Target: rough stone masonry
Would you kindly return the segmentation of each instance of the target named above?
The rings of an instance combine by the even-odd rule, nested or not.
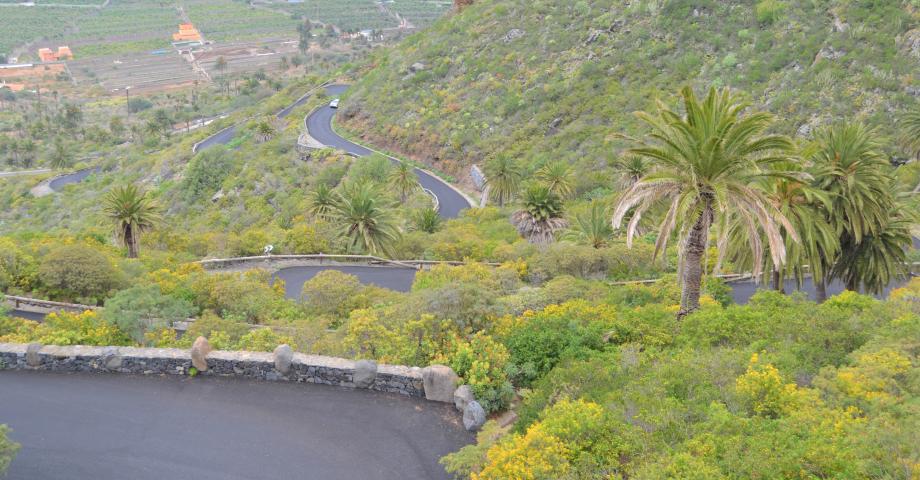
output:
[[[346,359],[298,353],[291,354],[289,368],[277,369],[278,364],[286,367],[287,357],[276,362],[276,353],[267,352],[211,351],[205,354],[208,368],[204,371],[197,369],[199,375],[240,377],[271,381],[285,381],[369,389],[421,398],[425,397],[421,368],[379,364],[372,379],[366,369],[362,370],[359,385],[355,384],[354,378],[357,362]],[[189,375],[193,357],[189,350],[177,349],[123,347],[57,346],[34,344],[0,344],[0,369],[39,370],[62,372],[108,372],[112,373]],[[288,349],[280,349],[278,353],[288,357]]]

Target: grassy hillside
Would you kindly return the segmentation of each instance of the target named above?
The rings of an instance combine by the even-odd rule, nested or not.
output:
[[[609,184],[603,171],[624,144],[618,133],[637,133],[633,111],[650,108],[658,98],[670,102],[680,86],[730,86],[748,93],[754,105],[777,114],[781,132],[806,138],[814,127],[841,119],[860,119],[878,127],[891,154],[899,154],[896,119],[904,110],[917,108],[920,97],[920,2],[914,0],[843,1],[839,0],[793,1],[771,0],[756,1],[668,0],[623,2],[612,0],[555,1],[551,0],[478,0],[473,6],[445,18],[393,49],[380,52],[363,73],[344,105],[345,126],[375,142],[403,152],[462,178],[468,177],[468,166],[498,152],[513,154],[535,167],[549,159],[562,158],[582,166],[579,190],[581,194]]]

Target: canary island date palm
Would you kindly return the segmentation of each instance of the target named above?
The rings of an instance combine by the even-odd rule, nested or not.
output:
[[[394,189],[399,195],[401,202],[405,203],[411,194],[421,188],[416,175],[412,166],[404,162],[398,162],[394,167],[387,179],[390,187]]]
[[[497,203],[501,207],[511,201],[518,191],[523,177],[523,173],[520,167],[512,158],[503,155],[499,155],[486,162],[485,166],[486,184],[489,199]]]
[[[546,164],[537,171],[535,177],[549,188],[550,191],[563,199],[571,198],[574,193],[574,184],[575,182],[574,173],[570,165],[563,161],[555,161]]]
[[[384,197],[370,183],[360,183],[347,186],[340,195],[334,206],[332,218],[341,227],[343,236],[347,241],[347,249],[351,252],[360,252],[375,255],[391,253],[391,247],[398,241],[400,234],[396,221]]]
[[[882,294],[885,288],[894,280],[905,277],[907,248],[912,242],[911,228],[917,219],[906,206],[895,204],[884,222],[875,229],[873,233],[864,237],[858,244],[853,236],[843,235],[840,254],[831,272],[832,277],[842,280],[847,289],[857,291],[861,286],[867,293]]]
[[[766,178],[797,178],[796,174],[775,167],[789,158],[792,144],[788,137],[765,134],[771,123],[771,115],[759,112],[742,114],[748,106],[726,90],[711,89],[705,98],[701,100],[687,87],[680,92],[685,113],[678,113],[660,103],[655,114],[641,112],[636,115],[650,128],[650,134],[628,153],[647,159],[652,169],[623,194],[612,214],[613,227],[619,229],[627,215],[632,215],[626,227],[627,245],[631,245],[643,213],[656,204],[665,203],[667,210],[657,232],[656,255],[665,250],[669,237],[676,231],[679,237],[679,278],[682,290],[678,318],[698,309],[703,270],[703,258],[708,245],[710,229],[715,220],[723,223],[739,218],[755,258],[762,258],[764,245],[759,239],[766,238],[773,264],[783,265],[787,256],[780,227],[794,233],[793,227],[771,201],[762,186]]]
[[[913,150],[916,160],[920,161],[920,109],[907,114],[903,117],[901,125],[902,136],[907,147]],[[917,189],[920,189],[920,185],[918,185]]]
[[[325,183],[319,183],[308,195],[307,201],[308,207],[308,213],[318,218],[328,219],[334,210],[338,198],[334,191]]]
[[[154,201],[150,198],[135,185],[130,185],[114,187],[105,197],[103,203],[103,212],[115,225],[116,233],[119,239],[128,248],[128,258],[138,258],[138,247],[140,234],[153,228],[161,220],[159,208]]]
[[[608,206],[598,200],[594,200],[588,208],[575,214],[570,229],[565,232],[561,237],[564,239],[586,244],[591,246],[596,249],[607,247],[613,235],[613,230],[609,221],[610,217],[610,212]]]
[[[563,217],[563,201],[545,185],[534,185],[527,189],[523,197],[523,208],[512,214],[511,222],[517,229],[519,233],[531,243],[539,245],[545,245],[554,242],[556,232],[567,227],[569,223]]]
[[[813,186],[810,179],[797,180],[781,178],[767,182],[766,187],[769,197],[775,204],[779,210],[789,221],[799,241],[795,241],[793,235],[783,226],[781,231],[786,252],[786,265],[773,265],[770,257],[760,258],[751,258],[751,249],[745,246],[745,231],[736,224],[720,232],[719,241],[719,258],[715,271],[718,272],[725,255],[731,256],[736,266],[749,266],[756,262],[766,262],[769,266],[769,270],[773,277],[772,288],[782,292],[785,278],[792,276],[801,290],[808,275],[813,275],[817,278],[824,278],[827,274],[827,259],[834,259],[839,249],[839,241],[835,228],[827,218],[832,202],[829,194]],[[780,167],[790,170],[802,168],[801,162],[791,162]]]
[[[813,166],[816,186],[830,194],[831,205],[827,215],[828,220],[834,227],[840,243],[839,256],[825,259],[825,270],[830,273],[830,278],[842,279],[848,289],[855,290],[862,286],[869,291],[878,292],[900,271],[905,254],[894,246],[899,245],[902,250],[910,245],[909,223],[911,218],[907,210],[898,205],[895,195],[896,184],[892,177],[891,168],[881,151],[876,132],[858,123],[841,123],[818,131],[809,156]],[[826,278],[816,276],[815,282],[819,300],[826,298],[824,286]]]

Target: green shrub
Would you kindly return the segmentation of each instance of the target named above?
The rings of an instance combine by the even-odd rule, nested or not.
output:
[[[42,258],[38,271],[38,278],[52,298],[71,301],[80,300],[95,303],[110,292],[123,284],[123,280],[106,255],[86,245],[75,244],[58,247],[52,250]]]
[[[509,349],[511,363],[516,367],[515,383],[521,386],[528,386],[535,380],[543,376],[563,358],[577,358],[586,356],[590,351],[603,349],[605,342],[605,336],[610,336],[613,341],[623,342],[629,339],[630,334],[627,327],[618,323],[614,309],[608,306],[592,306],[581,299],[557,305],[551,305],[539,312],[528,312],[513,322],[508,332],[501,336],[502,343]]]
[[[18,451],[20,449],[20,445],[8,439],[8,436],[11,431],[7,425],[0,424],[0,475],[4,474]]]
[[[174,321],[183,321],[197,314],[197,309],[188,301],[171,296],[163,294],[157,285],[143,285],[123,290],[107,300],[102,315],[103,320],[116,325],[135,340],[140,343],[145,343],[146,332],[171,326]]]
[[[455,340],[446,354],[446,358],[435,359],[439,363],[447,363],[462,379],[463,383],[470,386],[477,400],[487,412],[498,411],[507,408],[514,394],[514,390],[508,378],[509,363],[509,356],[505,347],[488,336],[480,332],[476,334],[468,341],[459,339]]]

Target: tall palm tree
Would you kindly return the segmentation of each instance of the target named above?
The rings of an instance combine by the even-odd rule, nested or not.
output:
[[[140,234],[154,227],[161,219],[158,205],[135,185],[130,184],[125,186],[115,187],[108,192],[103,202],[103,210],[105,214],[115,225],[117,236],[128,249],[128,258],[138,258],[138,246]]]
[[[415,191],[421,188],[416,175],[412,166],[404,162],[398,162],[389,175],[387,180],[390,186],[398,192],[401,202],[405,203],[410,195]]]
[[[328,219],[333,212],[337,202],[337,197],[335,193],[326,183],[320,183],[313,191],[309,193],[307,201],[308,205],[308,213],[316,217]]]
[[[767,262],[772,278],[772,287],[778,291],[783,291],[784,279],[790,276],[795,279],[800,289],[810,273],[817,278],[825,278],[827,259],[834,259],[839,249],[839,241],[835,228],[827,219],[827,213],[831,207],[831,195],[813,186],[809,181],[780,178],[766,183],[765,190],[782,215],[788,219],[799,241],[782,225],[781,232],[786,253],[786,264],[774,266],[770,258],[751,258],[751,249],[744,246],[745,240],[742,236],[747,234],[738,222],[719,232],[719,257],[714,272],[718,273],[725,256],[731,256],[736,266],[751,266],[756,262]],[[792,171],[801,167],[791,162],[780,167]]]
[[[340,196],[334,207],[333,219],[342,226],[342,234],[347,240],[347,247],[349,251],[364,252],[374,255],[384,253],[389,254],[392,246],[400,237],[400,232],[396,225],[396,221],[389,208],[383,201],[383,196],[368,183],[361,183],[348,186]]]
[[[502,155],[498,155],[486,162],[484,169],[489,199],[498,203],[500,207],[511,201],[518,191],[523,175],[521,168],[512,158]]]
[[[570,229],[563,234],[564,239],[585,243],[596,249],[603,248],[607,246],[613,234],[613,229],[609,221],[610,215],[609,208],[605,204],[598,200],[594,200],[587,209],[574,215],[574,221]]]
[[[563,199],[571,198],[574,193],[574,184],[575,182],[574,173],[570,165],[564,161],[555,161],[546,164],[536,172],[535,177],[546,185],[550,191]]]
[[[542,245],[552,243],[555,239],[556,232],[567,227],[569,223],[562,217],[563,211],[563,201],[545,185],[534,185],[526,190],[523,199],[523,208],[512,214],[511,222],[517,229],[519,233],[531,243]]]
[[[860,124],[839,124],[819,130],[808,152],[815,178],[814,186],[828,193],[831,201],[826,220],[833,225],[840,244],[840,258],[830,257],[823,258],[822,271],[833,274],[843,272],[834,265],[844,258],[852,258],[853,250],[867,238],[874,237],[884,232],[888,224],[891,211],[895,207],[889,166],[876,140],[875,132]],[[825,287],[827,278],[815,277],[818,300],[826,298]]]
[[[769,199],[762,186],[762,180],[772,178],[797,178],[794,173],[773,168],[779,163],[787,160],[793,144],[787,137],[763,134],[771,124],[771,116],[760,112],[741,115],[747,106],[727,90],[712,89],[701,102],[689,86],[680,91],[685,113],[680,114],[659,103],[657,115],[641,112],[636,115],[650,127],[650,135],[629,153],[648,159],[654,169],[636,182],[620,199],[613,213],[612,224],[618,229],[627,214],[633,212],[627,227],[627,246],[631,245],[643,213],[658,202],[665,202],[669,207],[659,228],[656,253],[664,251],[668,239],[676,229],[680,236],[679,277],[682,287],[680,317],[698,309],[703,270],[703,259],[714,220],[723,223],[740,218],[755,259],[763,257],[762,231],[765,235],[774,265],[784,265],[786,254],[780,227],[794,234],[793,227]]]

